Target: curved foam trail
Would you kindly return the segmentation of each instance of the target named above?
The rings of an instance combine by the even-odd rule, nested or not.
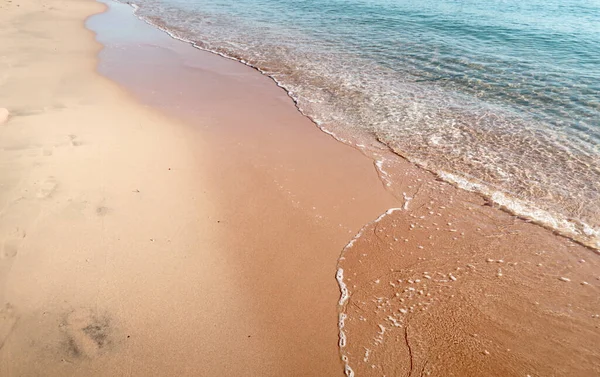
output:
[[[587,357],[597,357],[597,348],[582,345],[593,344],[597,302],[594,298],[599,285],[597,275],[599,259],[590,257],[590,250],[563,237],[558,237],[527,221],[522,221],[492,207],[477,204],[483,203],[457,187],[431,180],[410,210],[381,216],[378,224],[369,225],[345,248],[337,268],[342,269],[340,295],[345,297],[338,309],[343,318],[344,347],[339,348],[344,361],[358,375],[390,375],[392,370],[398,375],[426,374],[481,375],[509,375],[515,371],[544,376],[550,370],[578,370],[577,375],[595,375],[596,365],[578,365],[573,356],[585,352]],[[562,333],[552,345],[548,344],[548,334]],[[560,315],[548,316],[549,311]],[[507,358],[515,361],[507,365]]]
[[[346,284],[344,283],[343,276],[343,270],[342,268],[338,268],[336,275],[336,279],[340,288],[341,294],[340,299],[338,304],[343,306],[349,297],[348,290]],[[346,247],[351,247],[352,245],[348,244],[350,245]],[[354,239],[353,241],[350,241],[353,243]]]
[[[346,317],[345,310],[349,296],[348,288],[344,280],[344,270],[340,266],[340,262],[344,260],[344,253],[348,250],[353,247],[356,240],[362,236],[365,229],[369,228],[372,225],[381,221],[382,219],[396,211],[402,211],[402,208],[390,208],[384,213],[361,228],[361,229],[344,248],[338,260],[338,268],[336,274],[336,278],[340,291],[340,298],[338,302],[339,318],[338,324],[339,332],[339,343],[341,359],[344,364],[345,373],[347,377],[354,377],[354,372],[350,365],[349,357],[343,352],[347,344],[347,337],[344,330]]]

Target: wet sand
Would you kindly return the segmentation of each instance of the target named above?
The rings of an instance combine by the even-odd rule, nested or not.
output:
[[[3,246],[0,264],[0,371],[2,375],[95,376],[116,375],[327,376],[344,375],[338,348],[338,286],[335,277],[339,254],[361,228],[392,207],[401,209],[367,227],[339,262],[350,296],[339,308],[347,316],[343,329],[347,344],[341,350],[357,376],[436,375],[480,376],[597,375],[600,362],[594,343],[598,338],[598,257],[590,250],[487,205],[480,197],[456,189],[408,163],[385,167],[387,173],[406,177],[401,185],[387,188],[372,159],[324,134],[297,111],[289,97],[270,80],[249,67],[191,47],[135,19],[127,5],[112,3],[109,11],[86,21],[104,50],[83,27],[83,18],[103,8],[92,1],[53,0],[3,5],[0,42],[7,46],[7,73],[0,82],[0,104],[13,114],[0,129],[1,154],[0,227]]]
[[[227,335],[239,343],[239,348],[218,362],[240,363],[240,372],[262,375],[339,375],[342,371],[337,348],[337,315],[335,303],[339,293],[334,277],[337,260],[344,245],[363,225],[395,203],[395,198],[387,193],[378,177],[372,161],[353,148],[339,143],[319,130],[297,111],[289,97],[270,80],[249,67],[191,47],[132,17],[130,7],[112,3],[109,12],[90,19],[87,26],[98,33],[98,39],[107,47],[100,53],[99,72],[122,84],[144,102],[189,124],[206,143],[201,152],[212,168],[206,177],[211,184],[206,189],[209,196],[220,198],[216,206],[223,241],[227,252],[223,253],[224,263],[235,275],[232,280],[247,304],[234,333]],[[110,25],[118,24],[128,33],[110,34]],[[218,367],[212,373],[220,373]]]
[[[377,169],[382,185],[394,198],[386,206],[402,208],[380,222],[396,224],[379,227],[375,237],[368,227],[338,265],[346,271],[346,283],[353,298],[339,309],[348,316],[344,331],[348,343],[342,352],[356,368],[356,375],[500,375],[547,375],[557,371],[564,375],[595,375],[599,357],[591,346],[597,337],[597,280],[594,274],[598,264],[595,253],[547,230],[494,208],[477,196],[457,189],[404,161],[391,165],[383,164]],[[220,186],[226,197],[241,197],[240,184],[231,184],[231,176],[242,176],[253,170],[241,186],[246,190],[248,179],[261,183],[267,170],[274,184],[286,192],[294,208],[308,211],[309,217],[337,219],[319,223],[324,227],[344,225],[349,211],[358,207],[339,202],[343,190],[328,196],[332,188],[360,188],[364,182],[353,174],[360,172],[356,163],[331,165],[336,156],[347,159],[344,150],[319,133],[314,125],[296,119],[291,100],[269,80],[248,67],[192,48],[138,23],[126,42],[122,34],[115,40],[102,40],[108,47],[101,56],[100,71],[125,86],[143,101],[202,130],[203,139],[209,140],[210,155],[231,162]],[[272,242],[276,235],[266,234],[264,229],[244,238],[260,246]],[[415,261],[431,275],[430,289],[438,294],[435,300],[421,281],[430,279],[415,277]],[[455,283],[466,268],[479,270],[469,276],[469,283]],[[402,311],[415,312],[425,306],[433,308],[420,315],[410,313],[410,326]],[[276,205],[272,195],[261,199],[257,193],[253,191],[254,200],[267,200],[272,211]],[[291,118],[268,120],[285,108]],[[378,160],[393,161],[388,151],[381,149]],[[327,371],[315,368],[308,375],[331,375]],[[395,296],[400,294],[396,302],[391,298],[387,308],[379,299]],[[355,300],[359,298],[372,306],[358,309]],[[217,126],[205,126],[206,117],[219,120]],[[256,209],[248,209],[244,217],[257,218]],[[402,245],[380,241],[402,237]],[[324,177],[338,173],[340,178],[325,182]],[[451,294],[439,294],[439,289],[455,289]],[[377,190],[371,190],[371,201],[380,196]],[[160,66],[161,76],[149,74],[156,71],[156,65]],[[294,230],[286,229],[285,234],[294,238]],[[403,183],[387,187],[389,180]],[[484,320],[471,312],[487,314]],[[298,344],[290,344],[294,350],[301,350]],[[383,336],[379,323],[388,330]],[[410,224],[421,228],[411,232]],[[239,202],[230,212],[239,211]],[[269,104],[276,97],[281,103]],[[241,222],[239,228],[249,228]]]
[[[399,207],[364,228],[354,242],[346,247],[338,265],[340,285],[349,291],[340,301],[341,335],[346,341],[341,353],[356,376],[594,376],[600,375],[600,353],[595,345],[600,336],[600,263],[595,252],[523,219],[509,215],[479,198],[423,173],[407,175],[399,189],[405,191],[407,200]],[[406,175],[406,171],[391,169],[390,174]]]

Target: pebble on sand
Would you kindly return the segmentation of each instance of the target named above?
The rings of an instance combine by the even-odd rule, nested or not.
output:
[[[8,110],[5,108],[0,108],[0,125],[6,123],[8,120],[10,114]]]
[[[570,279],[565,277],[561,277],[558,279],[564,282],[570,282]]]

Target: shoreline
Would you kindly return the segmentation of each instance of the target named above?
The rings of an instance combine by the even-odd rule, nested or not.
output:
[[[59,0],[41,3],[30,1],[4,5],[0,40],[6,50],[0,100],[12,115],[1,127],[0,246],[0,375],[96,376],[129,374],[150,375],[159,371],[193,374],[200,362],[186,363],[181,350],[200,351],[204,337],[219,339],[218,328],[200,335],[186,328],[186,316],[218,312],[227,323],[236,323],[221,300],[207,286],[227,286],[231,272],[222,268],[218,226],[205,217],[214,215],[211,198],[197,190],[206,185],[201,178],[207,164],[189,151],[190,143],[199,147],[203,143],[188,128],[134,102],[130,95],[96,72],[100,45],[83,25],[85,17],[104,8],[100,3]],[[241,299],[234,308],[243,307]]]
[[[359,150],[333,139],[313,124],[270,78],[245,65],[180,42],[134,16],[127,5],[113,2],[103,13],[90,15],[101,3],[51,0],[55,13],[44,15],[40,3],[7,17],[11,24],[21,17],[42,29],[49,41],[60,40],[64,50],[50,52],[57,62],[32,57],[15,42],[13,66],[33,64],[40,77],[30,81],[25,72],[11,72],[13,102],[6,102],[13,117],[0,126],[3,180],[0,195],[4,208],[0,215],[2,254],[0,261],[0,371],[7,375],[151,375],[343,375],[340,351],[349,376],[417,373],[435,375],[547,375],[558,371],[590,376],[599,373],[600,357],[593,344],[598,335],[600,266],[593,251],[486,204],[481,197],[439,181],[431,174],[404,160],[386,170]],[[381,172],[400,179],[391,196]],[[340,350],[337,345],[341,318],[346,342]],[[85,14],[86,36],[77,35],[85,26],[74,27]],[[39,100],[30,95],[44,82]],[[0,42],[16,36],[2,30]],[[349,291],[341,301],[338,284]],[[35,30],[26,38],[40,38],[40,30]],[[9,98],[0,91],[0,107]]]
[[[556,234],[569,239],[600,254],[600,231],[582,220],[577,218],[573,218],[541,208],[539,205],[513,195],[476,178],[451,172],[434,170],[421,161],[407,157],[373,135],[345,135],[344,130],[332,126],[328,129],[302,109],[296,96],[271,74],[241,58],[231,56],[219,51],[200,46],[195,42],[179,35],[174,31],[165,26],[138,14],[140,6],[134,3],[124,2],[120,0],[113,0],[122,4],[131,6],[133,15],[147,24],[160,30],[175,39],[188,44],[199,50],[209,52],[221,57],[241,63],[253,69],[272,80],[279,87],[283,90],[294,103],[298,111],[312,122],[318,128],[332,137],[337,141],[351,146],[375,161],[383,183],[392,176],[383,170],[382,166],[386,161],[379,153],[382,148],[386,150],[384,154],[388,156],[393,169],[397,159],[407,162],[460,189],[471,192],[490,202],[501,210],[534,223]],[[374,137],[377,143],[374,150],[365,146],[372,143]],[[389,191],[399,200],[403,197],[394,190]]]
[[[290,349],[294,357],[277,356],[277,369],[269,372],[275,375],[311,366],[311,374],[336,374],[341,372],[336,344],[336,284],[331,274],[341,250],[348,238],[372,217],[387,209],[393,202],[378,179],[372,162],[355,149],[337,142],[313,126],[312,122],[299,113],[288,96],[269,79],[251,68],[182,43],[134,17],[127,6],[115,4],[111,22],[99,20],[89,27],[99,32],[100,39],[107,47],[101,57],[100,72],[125,86],[145,104],[161,108],[165,113],[187,122],[207,143],[208,154],[219,163],[207,178],[221,188],[218,196],[226,198],[219,211],[224,213],[220,222],[230,228],[224,230],[233,250],[241,254],[230,257],[229,262],[239,269],[239,261],[244,260],[237,281],[268,287],[265,291],[250,288],[246,294],[272,309],[259,315],[264,318],[263,330],[271,333],[261,346],[276,356],[278,348]],[[130,32],[112,38],[101,30],[104,25],[117,22]],[[277,259],[276,265],[262,259],[268,254]],[[160,77],[151,74],[159,65]],[[268,271],[273,276],[261,276],[261,271]],[[281,296],[279,303],[273,302],[273,296]],[[247,260],[246,254],[258,260]],[[312,311],[302,313],[307,306]]]
[[[539,247],[548,248],[544,252],[555,258],[562,259],[561,253],[579,255],[580,261],[592,251],[586,247],[574,244],[572,240],[554,234],[547,229],[515,216],[507,212],[491,207],[480,195],[471,193],[444,182],[439,182],[433,174],[417,167],[411,163],[404,160],[385,170],[375,161],[365,156],[371,163],[372,169],[377,171],[382,187],[386,187],[386,174],[392,174],[401,177],[400,184],[394,187],[396,198],[403,198],[403,200],[394,199],[390,205],[379,213],[385,213],[382,215],[376,214],[366,221],[363,229],[350,245],[354,242],[358,244],[367,244],[366,248],[361,248],[363,256],[381,253],[373,258],[378,262],[370,265],[371,271],[364,271],[359,268],[365,263],[364,257],[346,258],[343,254],[339,263],[344,265],[344,268],[352,274],[357,274],[365,279],[376,271],[382,275],[386,275],[381,269],[386,269],[392,266],[399,270],[411,270],[400,260],[395,260],[395,257],[387,255],[375,241],[375,245],[369,232],[361,236],[359,235],[372,226],[372,219],[378,217],[388,222],[388,217],[398,221],[406,221],[414,218],[420,209],[428,207],[427,203],[441,203],[441,208],[449,212],[453,212],[452,218],[463,218],[463,228],[449,229],[450,234],[458,232],[459,237],[439,236],[435,230],[439,228],[438,224],[434,222],[429,226],[435,226],[426,233],[421,234],[415,239],[406,239],[405,247],[409,248],[416,247],[424,253],[435,253],[439,247],[438,242],[445,244],[455,244],[451,247],[457,247],[456,254],[458,258],[469,258],[469,265],[479,265],[478,261],[472,261],[473,247],[479,247],[478,254],[487,255],[483,260],[493,259],[488,256],[491,245],[500,249],[496,251],[506,253],[499,257],[495,255],[494,261],[503,261],[509,257],[515,258],[516,262],[509,262],[511,267],[521,264],[528,265],[534,262],[534,257],[520,244],[533,242],[529,238],[535,239]],[[371,323],[370,328],[359,327],[358,333],[355,327],[357,322],[357,313],[348,313],[348,306],[341,305],[340,310],[340,316],[347,316],[344,322],[340,323],[340,327],[345,326],[345,332],[348,348],[342,348],[342,360],[350,360],[346,365],[346,375],[351,375],[357,371],[361,375],[370,375],[385,372],[393,358],[389,359],[388,352],[400,352],[398,361],[406,360],[402,354],[403,345],[384,346],[383,337],[379,343],[383,347],[377,351],[368,345],[369,339],[373,335],[374,339],[384,335],[378,333],[380,327],[376,327]],[[512,351],[499,351],[501,347],[508,341],[504,338],[498,338],[497,330],[491,331],[483,329],[478,329],[478,337],[492,339],[498,343],[495,347],[499,350],[498,354],[487,358],[482,365],[482,360],[473,359],[472,354],[487,356],[490,351],[484,348],[480,350],[471,346],[465,349],[459,347],[456,351],[463,354],[465,362],[456,362],[456,360],[446,360],[436,365],[429,365],[430,372],[435,374],[436,369],[446,365],[451,365],[456,368],[456,373],[473,375],[473,373],[487,373],[491,375],[518,375],[525,370],[526,365],[530,366],[532,362],[531,358],[524,357],[525,350],[523,349],[513,355],[514,370],[502,367],[506,352]],[[588,317],[584,320],[585,324],[578,329],[594,328],[596,304],[593,299],[593,293],[597,288],[597,283],[593,272],[598,262],[592,259],[582,272],[580,266],[570,265],[568,268],[573,275],[568,275],[565,270],[561,273],[571,277],[561,276],[555,276],[558,272],[552,270],[557,266],[546,268],[535,283],[529,282],[529,289],[544,291],[544,284],[551,284],[550,281],[563,281],[559,278],[571,280],[583,279],[590,291],[580,291],[577,287],[569,289],[573,297],[580,297],[581,301],[590,303],[585,309]],[[527,300],[532,300],[522,296],[522,288],[518,288],[522,283],[508,272],[499,273],[495,269],[489,276],[477,274],[477,279],[469,284],[476,282],[491,289],[498,283],[494,280],[503,276],[509,287],[518,289],[515,293],[505,295],[507,300],[512,300],[511,305],[522,305]],[[350,296],[358,290],[364,294],[364,292],[372,292],[374,297],[381,297],[377,294],[377,289],[366,285],[367,281],[358,279],[355,283],[355,278],[350,275],[346,275],[346,279],[341,278],[341,283],[346,284]],[[370,358],[381,357],[384,361],[379,367],[375,364],[375,368],[365,369],[360,361],[356,361],[356,349],[364,349],[370,347]],[[533,373],[544,369],[560,360],[564,365],[570,364],[564,360],[564,356],[550,359],[543,355],[537,355],[538,360],[534,360],[534,367],[527,371]],[[143,95],[144,90],[139,89],[140,83],[128,83],[123,77],[113,77],[134,92],[144,102],[153,103]],[[470,326],[475,324],[474,319],[463,313],[463,317],[441,320],[439,326],[445,327],[455,321],[462,321]],[[177,106],[177,108],[166,108],[166,112],[182,119],[186,119],[190,124],[194,125],[194,118],[188,118],[188,114]],[[547,295],[545,303],[557,311],[562,306],[569,306],[568,299],[563,296],[561,301],[550,303],[551,299]],[[539,323],[555,328],[557,324],[539,313],[528,313],[530,317],[538,316]],[[444,354],[441,347],[430,350],[423,349],[419,350],[424,355],[432,352],[439,360]],[[540,340],[530,333],[528,338],[518,340],[532,347]],[[500,231],[479,233],[481,228],[495,229],[497,223],[504,223],[506,228]],[[497,237],[507,238],[508,242],[506,246],[501,247],[492,242]],[[228,138],[232,137],[232,133],[225,133],[209,144],[219,144],[224,142],[223,137]],[[577,347],[572,344],[570,349],[559,344],[555,348],[562,349],[563,355],[574,351]],[[183,92],[185,97],[194,97],[199,91],[194,89],[186,88]],[[449,300],[445,305],[457,305],[448,311],[461,310],[462,303]],[[513,321],[513,326],[518,319],[510,315],[505,318],[495,318],[494,321]],[[387,210],[394,207],[400,207],[401,210],[389,216],[384,216]],[[159,81],[153,84],[143,83],[147,86],[145,91],[150,91],[153,85],[163,86]],[[192,59],[184,51],[180,59],[188,62]],[[412,355],[411,360],[411,369],[414,363],[418,363],[417,355]],[[410,321],[418,328],[422,319],[421,318]],[[512,249],[523,252],[524,256],[507,252]],[[386,318],[381,318],[379,325],[389,326]],[[584,375],[588,372],[586,368],[594,368],[592,363],[580,371]],[[428,331],[422,336],[436,336],[435,331]],[[218,62],[223,57],[210,53],[214,57],[213,61]],[[277,145],[288,146],[285,140],[278,140]],[[195,54],[193,59],[202,59],[203,54]],[[269,77],[261,74],[260,76],[267,79],[271,84],[265,84],[273,86]],[[160,97],[164,102],[169,95],[165,93]],[[237,71],[235,65],[229,65],[228,69]],[[314,122],[304,122],[315,129]],[[429,214],[425,212],[418,217],[425,218]],[[366,317],[368,322],[377,318],[378,313],[374,318]],[[469,293],[459,291],[465,297],[469,297]],[[348,175],[352,174],[351,169],[344,169]],[[490,305],[484,298],[481,305]],[[561,286],[554,286],[555,290],[565,289]],[[190,104],[182,103],[181,108],[186,108]],[[400,255],[406,252],[401,249],[396,251]],[[292,102],[286,93],[285,100]],[[516,339],[521,334],[512,334]],[[435,242],[429,241],[433,238],[439,239]],[[402,325],[396,321],[394,327]],[[581,321],[580,317],[576,320],[573,318],[569,320]],[[432,270],[435,264],[426,269]],[[254,125],[260,130],[264,127]],[[211,65],[211,69],[220,70]],[[598,357],[592,353],[589,357]],[[200,49],[195,49],[199,52],[205,52]],[[458,237],[463,238],[456,243]],[[344,250],[351,249],[348,245]],[[375,314],[378,308],[373,308]],[[470,242],[464,243],[465,238]],[[591,339],[588,334],[586,340]],[[183,42],[187,47],[190,44]],[[520,235],[514,238],[515,233]],[[459,270],[466,267],[457,267]],[[571,364],[572,369],[577,367]],[[425,372],[426,365],[422,368]],[[235,59],[233,63],[239,63]],[[388,238],[389,234],[383,234]],[[377,241],[382,237],[376,237]],[[558,239],[558,245],[554,244]],[[439,258],[443,261],[448,259]],[[452,193],[449,197],[448,191]],[[401,365],[396,367],[402,369]],[[285,132],[292,132],[290,129]]]

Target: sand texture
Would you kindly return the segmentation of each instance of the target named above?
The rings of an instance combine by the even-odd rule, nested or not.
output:
[[[341,330],[345,343],[342,352],[356,376],[594,376],[600,375],[600,353],[595,345],[600,336],[600,264],[595,252],[538,226],[500,211],[483,200],[442,182],[429,179],[428,174],[409,174],[405,171],[395,173],[406,177],[403,181],[407,199],[402,205],[364,228],[356,239],[344,250],[338,266],[342,285],[348,291],[340,302]]]
[[[243,76],[204,72],[203,87],[216,89],[193,99],[204,116],[192,115],[197,122],[192,128],[138,103],[125,92],[96,72],[100,48],[93,33],[84,29],[84,18],[104,8],[94,1],[56,0],[3,3],[0,13],[0,44],[1,48],[0,105],[12,114],[0,130],[0,241],[3,247],[0,262],[0,376],[231,376],[334,375],[342,373],[337,347],[335,263],[349,237],[394,201],[385,193],[369,159],[313,128],[281,91],[248,67]],[[138,45],[160,54],[154,62],[137,50],[131,63],[144,62],[159,69],[173,57],[149,43]],[[180,77],[162,88],[170,97],[156,107],[177,103],[168,89],[187,86],[186,70],[173,65]],[[141,69],[141,79],[169,77]],[[278,147],[273,137],[288,139],[291,150]],[[269,132],[250,132],[254,125],[271,127]],[[109,18],[107,35],[116,30]],[[307,146],[314,146],[314,154],[305,156]],[[199,130],[222,130],[212,136]],[[214,65],[215,61],[199,59],[200,64]],[[350,187],[357,176],[364,183]],[[223,138],[234,130],[238,138]],[[108,48],[99,55],[109,59]],[[117,65],[127,66],[127,61],[113,61]],[[241,102],[253,98],[252,107]],[[346,175],[351,166],[356,175]],[[220,128],[224,123],[237,128]]]
[[[358,376],[600,376],[600,359],[596,344],[600,334],[599,265],[595,252],[495,208],[477,196],[455,188],[404,161],[391,166],[376,164],[373,159],[327,135],[299,113],[285,91],[250,67],[191,47],[135,18],[128,5],[113,3],[105,14],[105,5],[89,0],[1,1],[0,6],[0,376],[343,376],[344,372]],[[386,186],[385,175],[395,175],[397,186]],[[341,303],[339,282],[347,292]]]

